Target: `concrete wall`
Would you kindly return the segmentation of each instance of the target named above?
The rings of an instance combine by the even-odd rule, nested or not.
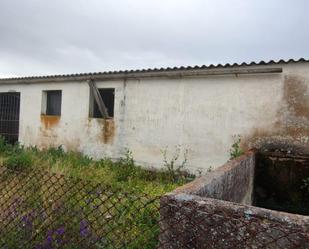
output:
[[[96,158],[107,157],[116,158],[122,155],[126,147],[130,149],[138,163],[151,167],[159,167],[163,165],[162,150],[167,147],[168,155],[172,156],[179,144],[182,156],[188,149],[188,168],[193,171],[200,169],[206,170],[210,166],[215,167],[224,163],[229,158],[229,150],[233,141],[233,135],[240,134],[243,138],[243,148],[292,144],[296,148],[301,147],[308,148],[309,140],[309,63],[292,63],[290,64],[275,65],[283,68],[283,73],[263,74],[192,77],[164,78],[151,78],[136,80],[118,80],[97,82],[98,87],[115,87],[115,118],[110,121],[89,118],[89,88],[86,82],[81,82],[18,84],[0,84],[0,92],[12,90],[21,91],[21,107],[20,142],[26,145],[36,145],[40,147],[63,144],[65,148],[78,150]],[[41,116],[41,102],[43,90],[58,90],[62,90],[62,114],[60,118],[54,118]],[[266,68],[272,66],[254,66],[258,68]]]
[[[161,197],[160,208],[160,235],[159,239],[160,243],[159,248],[165,249],[192,248],[198,249],[207,248],[267,248],[271,249],[284,248],[308,248],[309,242],[309,217],[307,216],[275,211],[248,205],[252,202],[253,173],[255,165],[255,155],[252,151],[245,155],[234,160],[215,170],[211,173],[173,191]]]
[[[253,192],[255,169],[256,161],[255,154],[252,150],[246,153],[246,154],[228,162],[215,170],[210,172],[194,181],[176,189],[172,194],[183,193],[193,195],[197,195],[202,197],[206,197],[229,201],[234,202],[251,205],[253,200]]]
[[[161,198],[160,211],[160,244],[158,248],[163,249],[193,248],[198,249],[202,249],[206,248],[213,249],[252,248],[278,249],[295,248],[307,249],[309,242],[309,217],[274,211],[246,205],[237,204],[225,201],[184,194],[179,193],[175,195],[167,195]]]

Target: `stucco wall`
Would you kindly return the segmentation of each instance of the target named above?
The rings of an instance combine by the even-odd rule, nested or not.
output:
[[[159,167],[163,165],[163,159],[161,150],[166,148],[170,157],[175,151],[175,146],[180,145],[182,155],[188,149],[188,168],[193,171],[221,165],[229,158],[229,150],[233,141],[232,135],[240,134],[243,138],[243,148],[280,145],[281,144],[292,144],[296,147],[308,148],[309,138],[309,63],[294,63],[290,64],[276,65],[283,68],[283,73],[247,75],[234,75],[176,78],[157,78],[134,80],[119,80],[100,82],[96,83],[98,87],[115,87],[115,116],[113,121],[106,122],[96,119],[89,119],[89,88],[86,82],[80,82],[20,84],[6,84],[0,85],[0,92],[15,90],[21,92],[21,106],[20,141],[26,145],[36,145],[40,147],[63,144],[67,149],[76,149],[96,158],[105,157],[116,158],[123,154],[126,147],[131,150],[136,161],[146,166]],[[62,114],[59,120],[41,117],[41,108],[42,90],[62,90]],[[263,68],[270,66],[257,66]]]

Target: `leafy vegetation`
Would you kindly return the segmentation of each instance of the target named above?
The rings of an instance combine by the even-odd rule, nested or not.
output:
[[[238,157],[244,154],[244,152],[241,147],[240,145],[241,143],[241,139],[240,135],[236,136],[233,136],[234,141],[231,147],[230,152],[230,159],[233,159]]]
[[[14,145],[5,144],[4,138],[0,138],[0,164],[8,169],[0,172],[0,206],[11,207],[2,214],[10,220],[13,230],[5,231],[0,229],[0,247],[5,244],[7,248],[66,248],[119,248],[124,245],[130,248],[156,248],[158,242],[157,238],[159,231],[159,196],[195,178],[183,172],[187,161],[187,152],[184,153],[183,161],[180,160],[181,156],[180,149],[177,149],[169,160],[166,149],[163,153],[164,165],[163,170],[153,171],[144,169],[136,164],[130,151],[126,151],[125,156],[115,161],[107,158],[96,161],[89,157],[75,152],[66,152],[60,147],[41,150],[35,147],[24,147],[18,144]],[[95,242],[93,246],[88,245]]]
[[[50,148],[46,150],[40,150],[36,147],[24,147],[18,144],[14,145],[6,144],[3,138],[0,137],[0,164],[12,170],[27,171],[34,169],[41,170],[46,170],[55,173],[108,185],[112,187],[119,188],[126,190],[132,190],[154,195],[159,195],[172,190],[176,187],[184,184],[195,177],[185,172],[185,165],[187,161],[187,151],[185,153],[183,162],[179,162],[180,150],[178,147],[175,153],[169,161],[167,158],[166,150],[162,152],[164,164],[162,170],[148,170],[136,165],[131,152],[127,149],[124,156],[118,160],[114,161],[108,158],[101,159],[96,161],[89,157],[76,152],[65,152],[61,146],[54,148]]]
[[[24,151],[23,151],[19,153],[12,153],[4,162],[6,167],[12,170],[17,170],[21,171],[27,169],[29,169],[32,165],[33,162],[31,154],[28,153]]]

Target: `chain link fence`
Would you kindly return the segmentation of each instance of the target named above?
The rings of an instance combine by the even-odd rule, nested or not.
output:
[[[208,201],[203,198],[193,197],[189,195],[182,195],[177,197],[172,195],[158,196],[151,196],[140,193],[127,192],[104,185],[40,171],[23,172],[16,172],[0,167],[0,249],[22,248],[49,249],[62,248],[66,249],[95,248],[184,248],[309,248],[309,234],[293,224],[287,225],[282,222],[270,222],[267,218],[263,219],[243,210],[221,209],[219,200]]]
[[[0,248],[34,248],[38,249],[65,248],[142,248],[155,248],[157,244],[157,239],[159,232],[159,197],[152,197],[142,194],[124,192],[110,187],[60,175],[37,171],[27,173],[15,172],[1,167],[0,176],[1,183],[0,190]]]

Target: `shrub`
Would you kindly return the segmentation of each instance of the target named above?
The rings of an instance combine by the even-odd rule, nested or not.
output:
[[[184,182],[186,178],[186,176],[190,176],[189,175],[185,170],[185,165],[187,164],[188,158],[187,160],[188,150],[185,150],[185,151],[183,155],[183,161],[179,162],[180,154],[180,146],[176,146],[175,152],[174,153],[170,159],[168,159],[167,154],[167,148],[161,151],[163,156],[164,168],[164,170],[167,171],[163,173],[166,173],[170,181],[175,182]]]
[[[32,165],[33,161],[30,153],[25,152],[27,151],[23,151],[20,153],[14,153],[9,156],[4,162],[4,165],[8,168],[12,170],[24,170],[30,168]]]
[[[136,175],[138,168],[135,164],[132,154],[132,152],[128,149],[126,149],[125,156],[120,158],[118,162],[116,164],[116,170],[117,180],[120,181],[127,181],[129,177],[132,177]]]
[[[13,145],[8,143],[7,143],[6,139],[2,136],[0,136],[0,153],[6,155],[11,153],[17,150],[18,148],[19,150],[19,144],[17,143]]]

